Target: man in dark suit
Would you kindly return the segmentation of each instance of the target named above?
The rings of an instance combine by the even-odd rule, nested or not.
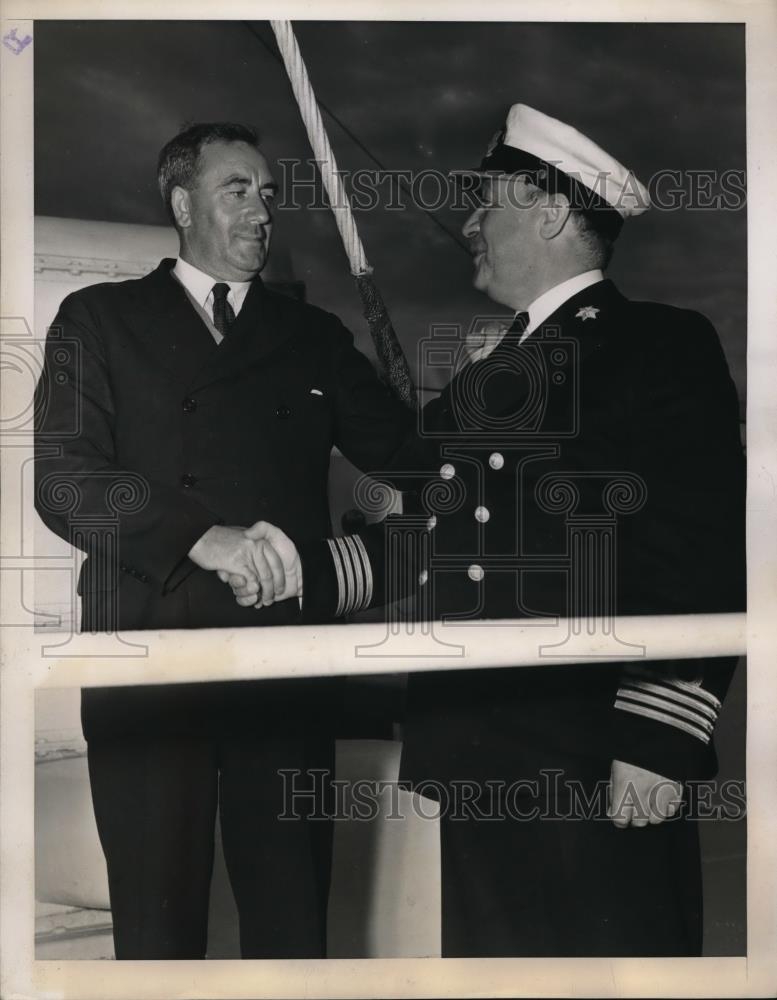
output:
[[[723,612],[744,607],[744,466],[739,434],[737,397],[716,332],[699,313],[625,298],[603,274],[623,220],[648,208],[648,194],[633,174],[579,132],[524,105],[515,105],[478,171],[461,172],[479,185],[481,202],[463,227],[474,254],[474,286],[516,314],[505,333],[487,343],[423,412],[420,435],[400,450],[387,473],[415,483],[429,518],[414,547],[402,542],[403,522],[368,529],[355,539],[301,544],[305,613],[316,616],[391,599],[406,579],[418,579],[419,616],[463,621],[555,615],[590,617],[604,637],[612,615]],[[682,785],[715,772],[711,735],[736,662],[728,659],[645,662],[610,634],[609,662],[558,667],[416,673],[410,677],[401,776],[441,798],[443,950],[445,956],[556,955],[690,955],[701,950],[701,886],[698,838]],[[272,539],[288,565],[294,564],[289,542],[267,526],[256,526],[255,535]],[[386,534],[392,535],[391,552],[415,553],[404,566],[385,565]],[[573,633],[557,652],[574,653]]]
[[[334,444],[361,469],[386,463],[406,431],[408,413],[388,392],[335,316],[265,288],[259,276],[269,253],[274,180],[253,132],[237,124],[194,125],[166,144],[159,157],[159,188],[180,237],[180,254],[142,279],[87,287],[65,298],[48,334],[45,370],[37,391],[36,507],[48,526],[88,554],[79,579],[84,630],[195,628],[294,624],[300,620],[298,601],[271,604],[276,557],[238,527],[268,517],[298,539],[316,538],[331,531],[327,492],[330,453]],[[218,803],[226,862],[239,911],[243,957],[319,957],[323,955],[331,830],[326,822],[277,822],[283,807],[279,768],[332,770],[338,687],[328,682],[269,681],[84,690],[82,708],[95,813],[107,862],[117,958],[203,958],[206,946],[208,901]],[[264,588],[254,607],[238,607],[217,575],[229,572]]]

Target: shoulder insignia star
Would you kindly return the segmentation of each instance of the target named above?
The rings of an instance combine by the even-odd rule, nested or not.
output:
[[[579,309],[575,317],[584,321],[590,319],[596,319],[600,310],[598,307],[586,306]]]

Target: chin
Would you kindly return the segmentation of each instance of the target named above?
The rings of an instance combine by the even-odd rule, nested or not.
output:
[[[267,260],[267,255],[264,253],[252,254],[243,258],[236,264],[242,272],[249,274],[253,277],[263,269]]]

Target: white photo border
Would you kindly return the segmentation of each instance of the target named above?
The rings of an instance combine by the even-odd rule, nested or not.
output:
[[[33,640],[31,628],[4,628],[2,685],[0,855],[3,895],[0,922],[3,997],[55,997],[103,1000],[124,997],[355,997],[556,996],[560,995],[721,997],[773,995],[777,980],[777,796],[777,677],[772,665],[777,648],[777,573],[777,419],[773,387],[777,382],[777,298],[774,287],[777,264],[777,202],[774,189],[777,142],[772,118],[777,104],[777,6],[770,0],[550,0],[492,0],[486,20],[533,21],[730,22],[746,23],[748,194],[748,717],[747,721],[748,813],[748,947],[747,958],[681,959],[385,959],[304,961],[108,962],[34,960],[33,754],[35,686],[95,683],[89,657],[66,662],[40,657],[41,636]],[[34,43],[18,55],[2,50],[1,183],[2,335],[15,336],[26,322],[33,329],[33,126],[32,77]],[[314,5],[299,1],[282,3],[179,0],[5,0],[1,34],[16,26],[18,37],[34,36],[34,19],[266,19],[417,20],[418,5],[402,0]],[[21,501],[16,450],[3,440],[2,553],[33,551],[20,545]],[[203,661],[203,633],[133,633],[132,640],[147,643],[154,661]],[[425,20],[471,20],[472,5],[464,2],[428,3],[422,9]],[[9,556],[0,574],[1,622],[7,622],[13,561]],[[735,645],[741,641],[742,616],[724,616],[722,636]],[[306,650],[310,632],[285,628],[283,648],[296,641]],[[247,656],[251,629],[229,633]],[[679,639],[659,627],[656,643]],[[716,623],[704,621],[699,635],[708,639]],[[116,661],[115,677],[123,677],[128,665]],[[213,634],[223,654],[225,629]]]

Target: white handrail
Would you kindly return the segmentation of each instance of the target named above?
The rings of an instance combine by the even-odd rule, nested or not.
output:
[[[742,655],[746,650],[746,617],[743,613],[710,615],[630,616],[614,619],[610,633],[587,634],[585,620],[525,620],[478,621],[467,624],[417,623],[388,626],[383,623],[291,627],[149,631],[130,631],[119,637],[106,634],[65,636],[44,635],[30,636],[40,652],[23,659],[36,675],[34,683],[49,686],[105,686],[244,679],[378,674],[382,673],[538,666],[546,668],[573,663],[613,662]]]

